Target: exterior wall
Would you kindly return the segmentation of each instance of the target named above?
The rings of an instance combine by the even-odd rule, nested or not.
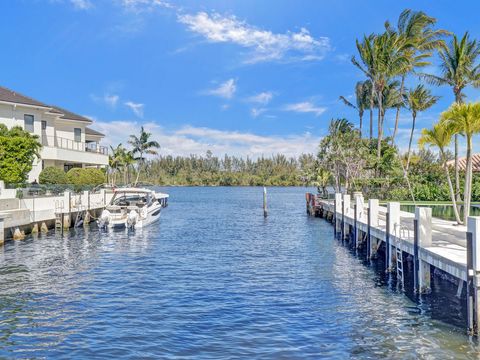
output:
[[[55,125],[55,131],[58,138],[66,139],[74,141],[74,128],[81,128],[81,142],[84,143],[85,141],[85,130],[86,124],[81,122],[67,121],[60,120],[56,120]]]
[[[29,174],[29,182],[37,181],[42,170],[42,160],[45,167],[50,166],[57,166],[63,169],[65,163],[81,163],[82,167],[89,166],[108,166],[108,155],[96,152],[85,152],[85,140],[92,140],[98,143],[102,137],[94,135],[85,135],[85,129],[88,124],[86,122],[69,120],[58,119],[55,115],[47,114],[48,109],[30,107],[17,104],[15,105],[0,103],[0,123],[5,125],[9,128],[16,126],[24,127],[24,115],[34,115],[34,130],[33,134],[38,135],[43,146],[40,154],[41,159],[35,160],[32,166],[32,170]],[[81,128],[81,142],[75,142],[74,128]],[[46,121],[46,129],[42,131],[42,121]]]

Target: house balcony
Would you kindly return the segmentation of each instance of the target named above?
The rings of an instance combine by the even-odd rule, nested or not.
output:
[[[95,142],[80,142],[55,136],[42,136],[42,143],[41,158],[45,160],[53,160],[76,163],[81,163],[91,165],[108,165],[108,148],[100,145]]]

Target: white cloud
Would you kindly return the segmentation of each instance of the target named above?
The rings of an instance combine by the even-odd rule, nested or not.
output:
[[[247,101],[264,105],[268,104],[272,99],[273,97],[273,93],[271,92],[262,92],[248,98],[247,97]]]
[[[171,9],[176,8],[172,4],[166,1],[160,0],[120,0],[121,5],[128,10],[133,11],[138,13],[141,12],[149,12],[154,10],[155,8],[160,7]]]
[[[127,102],[123,103],[132,110],[137,117],[143,118],[144,112],[144,104],[139,103],[135,103],[131,101],[127,101]]]
[[[87,10],[93,7],[93,3],[89,0],[70,0],[70,1],[74,7],[75,8],[81,10]]]
[[[208,149],[218,156],[228,153],[232,155],[258,157],[263,155],[268,156],[273,154],[282,153],[288,156],[297,156],[303,153],[314,153],[321,138],[313,136],[309,133],[283,136],[262,136],[246,132],[228,131],[202,127],[184,126],[178,129],[167,130],[152,122],[120,121],[106,122],[96,121],[94,127],[99,131],[108,135],[104,141],[105,145],[116,145],[120,143],[126,144],[130,134],[137,134],[142,124],[147,131],[152,133],[152,138],[160,143],[161,147],[159,153],[163,155],[180,155],[187,156],[191,154],[204,155]]]
[[[118,103],[119,97],[118,95],[113,95],[105,94],[103,100],[104,98],[105,103],[112,107],[116,107],[117,103]]]
[[[112,108],[116,107],[119,100],[120,99],[118,95],[106,93],[102,96],[101,97],[93,94],[89,96],[92,98],[93,102],[94,101],[97,103],[103,103]]]
[[[235,93],[236,91],[236,80],[232,78],[222,83],[216,88],[205,91],[205,94],[210,95],[221,97],[227,99],[231,99]]]
[[[264,108],[252,108],[251,111],[251,116],[255,118],[259,116],[266,111],[268,110]]]
[[[284,59],[291,60],[318,60],[323,58],[326,52],[330,51],[330,43],[327,37],[314,38],[306,28],[301,28],[299,32],[276,33],[258,28],[238,19],[234,16],[224,16],[217,13],[198,12],[197,14],[178,14],[178,20],[187,26],[190,31],[201,35],[210,42],[215,43],[232,43],[245,48],[252,50],[252,54],[247,57],[246,63],[254,63],[264,61],[280,60]]]
[[[317,116],[318,116],[325,112],[327,108],[317,106],[311,102],[307,101],[305,102],[295,103],[286,105],[284,108],[285,111],[291,111],[301,113],[314,113],[316,117]]]

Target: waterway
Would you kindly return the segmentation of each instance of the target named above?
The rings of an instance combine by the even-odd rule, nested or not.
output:
[[[268,190],[269,217],[262,217],[262,188],[163,188],[172,195],[159,223],[135,232],[102,232],[95,228],[73,230],[64,236],[51,234],[5,244],[0,250],[0,357],[17,358],[91,359],[100,358],[245,358],[289,358],[350,358],[361,359],[384,358],[476,358],[476,345],[465,335],[463,311],[460,303],[450,302],[450,308],[441,300],[415,301],[388,284],[380,267],[366,263],[333,238],[332,226],[324,220],[305,216],[304,188],[272,188]],[[443,284],[433,289],[440,294]]]

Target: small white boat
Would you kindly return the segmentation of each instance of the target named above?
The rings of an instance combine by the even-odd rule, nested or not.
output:
[[[116,188],[109,205],[105,207],[98,221],[98,225],[103,228],[124,228],[131,229],[143,227],[159,220],[162,208],[167,207],[169,194],[157,193],[151,190],[143,188]]]

